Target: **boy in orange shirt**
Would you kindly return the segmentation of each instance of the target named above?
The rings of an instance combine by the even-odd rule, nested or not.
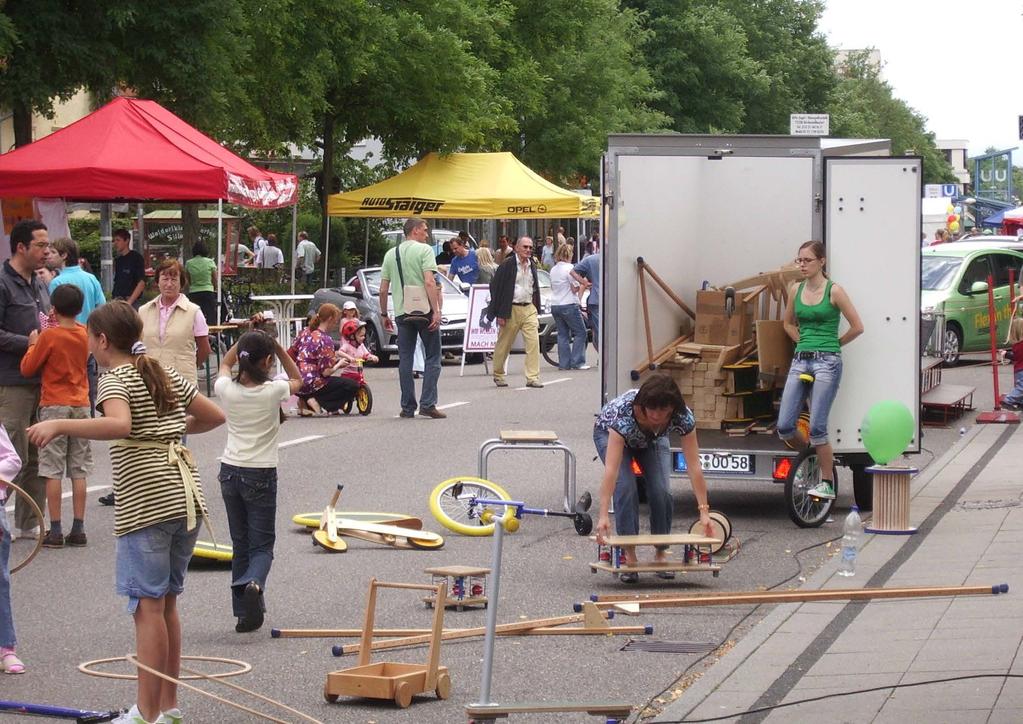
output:
[[[87,372],[88,338],[86,327],[75,320],[85,303],[82,291],[76,285],[66,284],[54,288],[51,300],[58,324],[39,333],[34,330],[29,337],[29,345],[20,366],[22,376],[31,377],[41,373],[41,392],[39,420],[91,418]],[[46,478],[46,492],[51,526],[43,541],[45,547],[62,548],[65,542],[61,524],[61,481],[66,476],[71,478],[74,522],[66,541],[69,546],[85,546],[87,542],[84,526],[86,478],[92,471],[93,463],[88,439],[61,436],[39,450],[39,475]]]

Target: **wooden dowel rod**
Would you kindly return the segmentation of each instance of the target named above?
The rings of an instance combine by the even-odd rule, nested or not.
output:
[[[624,626],[610,626],[606,628],[562,627],[543,627],[514,632],[504,632],[499,635],[523,635],[527,636],[536,635],[625,635],[644,634],[648,632],[648,627],[641,625],[628,625]]]
[[[594,603],[600,608],[605,609],[625,604],[642,609],[647,608],[749,604],[843,600],[866,600],[873,599],[992,594],[1007,591],[1007,585],[1000,586],[974,586],[838,589],[807,591],[741,592],[716,595],[694,596],[671,598],[637,598],[614,601],[600,600]]]
[[[646,345],[648,354],[647,359],[648,366],[653,365],[653,360],[654,356],[652,342],[652,337],[645,279],[643,272],[643,264],[641,261],[640,266],[639,277]]]
[[[423,590],[434,592],[438,590],[438,585],[395,582],[385,582],[377,581],[376,586],[379,588],[404,589]]]
[[[653,271],[649,264],[644,261],[638,261],[641,271],[645,270],[656,284],[691,318],[695,320],[696,316],[695,312]]]
[[[517,632],[542,627],[556,626],[571,623],[578,623],[584,620],[583,614],[573,614],[573,615],[504,624],[496,626],[496,633]],[[374,651],[418,645],[429,642],[430,635],[423,635],[371,643],[370,649]],[[486,631],[485,627],[478,627],[444,632],[440,635],[442,640],[453,640],[484,635]],[[359,652],[361,644],[350,644],[333,647],[334,655],[341,655]]]

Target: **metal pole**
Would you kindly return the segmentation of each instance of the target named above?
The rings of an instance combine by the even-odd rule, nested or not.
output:
[[[221,315],[223,279],[224,261],[225,257],[223,247],[223,203],[222,199],[218,199],[217,222],[217,262],[216,267],[219,271],[217,282],[217,300],[216,323],[219,326],[222,322]]]
[[[112,238],[111,207],[108,202],[100,205],[101,275],[101,281],[104,292],[111,293],[113,285],[113,261]]]
[[[368,266],[369,242],[369,218],[367,218],[365,224],[365,248],[363,260],[363,264],[362,265],[364,268]]]
[[[494,541],[492,563],[491,567],[492,573],[485,624],[486,630],[484,644],[484,653],[480,697],[476,705],[481,706],[491,705],[490,696],[494,647],[496,635],[496,622],[499,597],[503,536],[504,532],[502,522],[503,517],[510,512],[506,508],[499,517],[495,518],[494,525]]]
[[[297,257],[296,253],[297,245],[297,215],[298,205],[297,200],[293,206],[292,219],[292,252],[291,275],[291,282],[290,287],[292,296],[295,294],[296,274]]]

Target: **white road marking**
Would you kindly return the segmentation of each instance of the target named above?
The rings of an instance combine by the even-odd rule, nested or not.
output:
[[[551,380],[542,380],[543,384],[547,386],[571,380],[573,378],[567,377],[563,378],[558,378]],[[517,391],[521,391],[529,389],[536,389],[525,386],[513,388]]]
[[[469,404],[469,401],[460,401],[437,406],[437,409],[442,410],[448,409]]]
[[[324,436],[322,435],[312,435],[298,438],[281,443],[277,446],[281,449],[320,439]]]

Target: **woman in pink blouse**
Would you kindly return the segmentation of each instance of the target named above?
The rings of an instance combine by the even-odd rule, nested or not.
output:
[[[316,313],[311,315],[309,325],[301,332],[289,351],[298,365],[303,385],[297,395],[300,402],[300,415],[307,416],[327,411],[338,412],[343,404],[354,399],[359,384],[348,378],[331,376],[331,372],[338,361],[351,361],[348,357],[335,351],[334,341],[330,334],[330,330],[338,327],[341,316],[339,308],[332,304],[327,303],[320,306]]]

